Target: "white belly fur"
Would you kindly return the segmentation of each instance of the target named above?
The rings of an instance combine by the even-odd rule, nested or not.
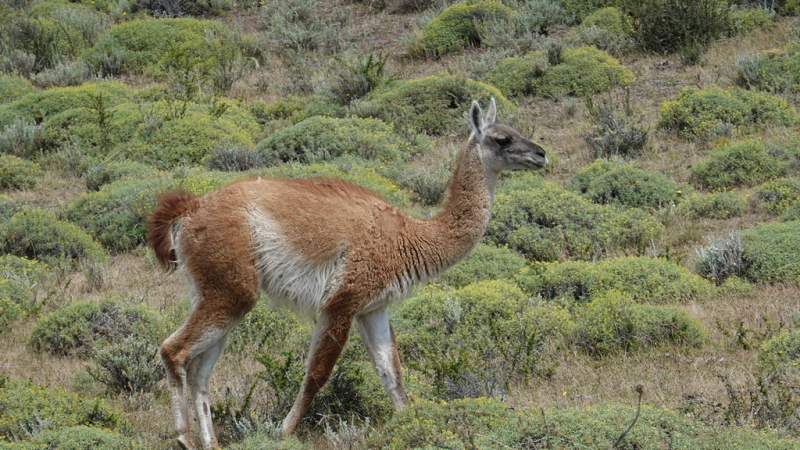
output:
[[[333,293],[337,290],[344,272],[344,261],[341,254],[322,264],[305,259],[292,248],[278,230],[274,221],[262,211],[257,208],[249,210],[260,287],[276,306],[286,308],[308,317],[313,318]]]

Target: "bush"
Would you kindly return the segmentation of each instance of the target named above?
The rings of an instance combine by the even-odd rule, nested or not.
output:
[[[758,351],[758,361],[760,366],[771,372],[777,371],[781,369],[786,369],[795,370],[800,362],[800,330],[793,330],[789,331],[784,331],[777,335],[763,342]]]
[[[154,390],[157,384],[165,375],[165,370],[161,363],[158,353],[159,347],[154,343],[134,335],[123,336],[108,345],[94,348],[92,354],[93,363],[89,366],[88,371],[92,378],[106,385],[107,389],[114,394],[144,392],[150,392]]]
[[[46,69],[39,73],[31,76],[31,80],[36,86],[41,88],[79,86],[90,79],[92,75],[88,66],[82,60],[66,63],[60,63],[51,68]]]
[[[624,86],[633,83],[633,75],[613,57],[595,47],[585,46],[576,49],[564,48],[557,64],[551,62],[545,63],[545,52],[535,52],[523,58],[508,58],[499,62],[497,67],[487,73],[483,80],[501,90],[506,96],[532,95],[556,97],[567,95],[587,96],[608,90],[615,86]]]
[[[268,105],[262,102],[251,102],[251,108],[253,113],[260,122],[280,121],[284,121],[289,124],[296,124],[314,116],[337,117],[342,115],[341,106],[333,102],[330,98],[319,95],[313,95],[309,97],[302,98],[295,95],[288,95],[275,102]]]
[[[754,191],[754,197],[769,211],[774,214],[779,215],[783,214],[788,208],[800,198],[800,181],[794,179],[784,178],[780,178],[765,183],[758,187]]]
[[[36,92],[36,88],[27,80],[20,76],[14,75],[0,74],[0,104],[12,102],[31,93]]]
[[[744,248],[744,258],[750,264],[745,275],[750,281],[755,282],[773,283],[778,282],[797,283],[800,279],[800,240],[797,235],[800,231],[800,222],[792,222],[758,225],[743,232],[742,237]]]
[[[96,348],[101,349],[107,344],[123,342],[127,338],[134,338],[138,341],[144,341],[153,346],[167,337],[170,324],[158,313],[143,305],[120,307],[110,301],[100,303],[78,302],[48,314],[37,321],[30,338],[29,344],[32,349],[38,352],[45,352],[57,356],[78,355],[91,356]]]
[[[143,447],[137,444],[135,440],[123,436],[116,432],[82,425],[62,427],[56,429],[43,432],[37,435],[30,441],[25,443],[20,450],[43,450],[48,449],[71,450],[82,450],[90,448],[98,450],[138,449]]]
[[[511,280],[526,266],[526,260],[505,247],[497,247],[479,243],[465,259],[449,269],[440,276],[443,284],[455,287],[462,287],[480,281],[496,279],[501,280]]]
[[[110,407],[101,399],[86,399],[75,394],[34,385],[16,380],[5,385],[0,391],[0,434],[13,441],[20,441],[44,431],[83,425],[115,431],[129,426],[122,411]]]
[[[795,202],[790,204],[779,217],[780,222],[787,222],[791,221],[800,220],[800,202],[795,201]]]
[[[447,53],[457,52],[471,45],[480,46],[480,40],[475,23],[495,19],[505,20],[513,13],[511,9],[493,0],[484,0],[476,3],[457,3],[447,8],[423,28],[422,42],[426,53],[431,56],[437,57]]]
[[[23,208],[23,203],[19,201],[14,200],[9,197],[0,194],[0,225],[6,222],[18,212],[20,212]]]
[[[333,98],[343,105],[347,105],[354,100],[362,97],[379,86],[387,82],[392,78],[384,76],[384,70],[389,54],[378,53],[377,58],[372,52],[368,55],[360,54],[345,54],[344,58],[335,57],[330,78],[330,92]]]
[[[764,29],[769,28],[773,25],[772,14],[764,9],[758,8],[736,7],[732,7],[730,13],[730,28],[727,34],[734,35],[742,35],[747,34],[757,29]]]
[[[785,172],[785,164],[766,152],[765,145],[759,140],[747,140],[716,147],[706,159],[695,164],[690,169],[691,177],[698,186],[711,190],[718,190],[746,186],[752,186],[780,176]]]
[[[735,78],[736,84],[744,88],[765,91],[775,94],[782,94],[800,91],[800,44],[790,44],[782,51],[771,51],[741,58],[736,62],[736,74]]]
[[[19,15],[5,21],[3,33],[8,51],[14,50],[27,53],[32,56],[33,63],[30,71],[37,72],[55,65],[63,60],[78,57],[90,45],[79,30],[67,23],[50,18],[36,17],[27,17]],[[20,71],[22,75],[30,75],[25,71]]]
[[[650,208],[659,208],[680,202],[684,195],[690,194],[690,188],[677,184],[662,174],[638,169],[629,164],[614,164],[607,160],[599,160],[581,169],[572,181],[572,187],[584,197],[596,204],[616,204],[627,207]]]
[[[6,125],[0,135],[0,153],[14,155],[20,157],[32,159],[40,155],[43,148],[45,137],[43,127],[39,126],[35,122],[22,119],[16,119],[12,124]]]
[[[583,26],[572,29],[569,36],[569,42],[574,45],[579,46],[593,46],[608,53],[610,55],[618,58],[632,51],[635,47],[635,43],[633,39],[630,35],[620,33],[596,26],[586,27]]]
[[[644,346],[653,346],[669,342],[698,347],[705,341],[706,335],[700,322],[681,309],[673,307],[635,305],[632,298],[612,289],[576,311],[575,330],[570,339],[579,347],[594,356],[603,356],[620,351],[629,351]]]
[[[87,189],[91,191],[98,191],[103,186],[124,179],[141,179],[152,178],[158,174],[156,170],[150,166],[140,163],[125,160],[118,162],[106,162],[93,166],[83,174],[81,178],[85,181]]]
[[[468,285],[457,290],[449,291],[432,287],[419,292],[402,303],[393,313],[398,349],[409,368],[421,371],[432,379],[435,393],[445,399],[502,395],[512,379],[524,380],[533,374],[545,374],[552,369],[549,362],[542,356],[544,343],[549,333],[555,333],[555,329],[546,329],[542,326],[544,310],[528,308],[528,298],[513,284],[497,280],[487,280]]]
[[[641,154],[647,145],[649,129],[644,123],[640,114],[634,114],[629,105],[629,91],[626,92],[624,115],[619,113],[611,101],[605,101],[596,107],[588,97],[587,104],[591,126],[580,135],[594,152],[596,158],[607,158],[619,156],[626,157]]]
[[[625,250],[632,247],[641,252],[653,240],[657,240],[663,229],[662,225],[645,212],[636,208],[620,210],[613,206],[594,205],[575,193],[562,190],[550,183],[541,188],[526,191],[514,190],[496,194],[492,216],[486,232],[487,239],[495,244],[506,245],[533,261],[555,261],[563,258],[574,259],[594,259]]]
[[[50,212],[38,209],[31,209],[18,212],[0,228],[0,251],[18,256],[45,261],[56,258],[65,258],[69,260],[78,260],[93,263],[101,263],[105,261],[106,255],[101,246],[75,224],[59,220]]]
[[[675,53],[692,46],[704,46],[714,40],[727,34],[731,27],[730,13],[726,3],[715,0],[699,0],[687,2],[680,0],[647,0],[632,4],[631,12],[634,29],[634,36],[644,50],[661,54]]]
[[[680,91],[676,100],[663,103],[661,107],[659,124],[660,128],[676,130],[688,137],[709,138],[724,132],[727,127],[733,127],[733,131],[737,132],[743,127],[757,125],[790,126],[798,122],[797,112],[783,99],[764,93],[748,91],[737,87],[722,89],[715,85],[701,89],[687,87]]]
[[[682,201],[678,209],[679,212],[694,220],[701,218],[716,219],[727,219],[742,216],[746,207],[746,200],[739,195],[733,192],[726,191],[707,194],[699,194],[693,193]]]
[[[691,300],[703,301],[711,294],[712,288],[708,283],[681,266],[663,259],[647,257],[625,257],[590,263],[579,261],[537,264],[517,277],[517,282],[526,294],[533,296],[539,296],[546,301],[560,300],[570,302],[587,303],[603,295],[610,290],[618,291],[641,303],[664,304],[685,303]]]
[[[701,276],[719,285],[731,277],[741,277],[747,273],[750,262],[746,256],[746,249],[739,232],[734,231],[729,234],[727,239],[712,237],[707,245],[698,251],[695,267],[695,272]]]
[[[597,10],[585,17],[581,23],[580,28],[596,27],[621,34],[632,34],[633,28],[630,20],[623,11],[615,7],[606,7]]]
[[[50,275],[50,270],[46,264],[24,258],[20,258],[12,255],[2,255],[0,259],[0,333],[4,332],[10,323],[22,317],[31,315],[37,311],[40,305],[37,303],[36,292],[38,285]]]
[[[44,177],[44,173],[38,164],[12,155],[0,154],[0,188],[5,189],[28,189],[33,188],[39,179]]]
[[[317,116],[305,120],[297,124],[277,131],[259,143],[256,150],[273,164],[284,162],[297,162],[305,164],[323,162],[347,154],[356,155],[364,159],[388,162],[400,159],[406,160],[414,154],[428,152],[427,148],[419,149],[393,132],[392,128],[379,120],[354,118],[329,118]]]
[[[493,96],[496,100],[499,118],[516,110],[514,106],[495,88],[486,84],[457,76],[449,75],[436,75],[405,81],[398,81],[372,91],[360,101],[351,103],[351,110],[358,115],[364,117],[374,117],[382,120],[409,134],[413,131],[426,133],[430,135],[445,135],[451,133],[465,133],[468,129],[462,121],[473,100],[477,100],[482,105],[486,105]]]
[[[209,170],[216,170],[228,172],[242,172],[265,167],[269,164],[267,158],[261,153],[250,148],[239,146],[234,146],[220,145],[213,150],[207,157],[206,166]]]

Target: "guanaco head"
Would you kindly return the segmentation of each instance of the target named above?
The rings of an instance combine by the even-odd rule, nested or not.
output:
[[[508,126],[495,123],[496,113],[496,105],[493,97],[485,117],[477,101],[473,101],[470,111],[471,122],[473,129],[473,139],[476,139],[480,149],[481,159],[486,167],[496,171],[507,170],[533,170],[542,168],[548,161],[542,148],[524,137],[516,130]]]

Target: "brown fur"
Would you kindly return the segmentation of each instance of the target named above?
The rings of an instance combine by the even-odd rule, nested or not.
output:
[[[147,225],[149,231],[146,238],[148,244],[154,250],[157,260],[164,269],[170,271],[175,269],[176,255],[171,243],[170,230],[175,220],[196,210],[198,203],[195,197],[183,190],[167,191],[160,195],[157,200],[159,206],[151,213]]]

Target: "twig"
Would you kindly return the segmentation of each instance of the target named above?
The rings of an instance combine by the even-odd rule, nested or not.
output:
[[[636,414],[632,422],[626,430],[622,433],[620,435],[617,440],[612,447],[612,449],[616,449],[622,440],[634,426],[638,419],[640,414],[641,404],[643,393],[643,386],[640,384],[635,387],[636,392],[639,394],[637,407]]]

